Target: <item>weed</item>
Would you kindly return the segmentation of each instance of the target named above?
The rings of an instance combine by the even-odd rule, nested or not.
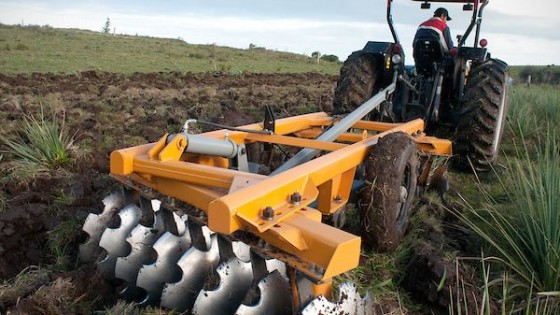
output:
[[[68,164],[71,160],[71,152],[74,141],[74,136],[69,134],[64,125],[64,119],[60,124],[54,112],[50,118],[46,117],[41,105],[41,111],[37,118],[31,115],[24,116],[22,129],[19,133],[15,140],[13,140],[4,135],[0,135],[0,142],[4,143],[9,149],[8,152],[15,156],[18,160],[14,167],[33,171],[40,171],[51,170],[61,165]]]

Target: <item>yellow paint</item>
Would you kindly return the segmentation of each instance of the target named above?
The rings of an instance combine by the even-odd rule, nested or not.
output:
[[[182,134],[176,135],[167,143],[167,134],[156,143],[114,151],[111,155],[111,176],[130,186],[129,179],[134,183],[133,188],[149,187],[163,195],[175,198],[206,212],[209,228],[216,232],[230,234],[240,231],[251,233],[288,255],[282,259],[289,265],[315,279],[329,283],[329,279],[358,266],[361,241],[359,237],[321,223],[322,215],[336,212],[347,203],[356,167],[362,163],[369,149],[376,144],[379,138],[394,132],[404,132],[411,135],[421,151],[434,155],[448,155],[452,154],[450,141],[426,136],[423,132],[425,123],[420,119],[400,124],[360,121],[353,126],[354,130],[340,137],[345,143],[327,142],[314,140],[324,127],[334,123],[324,112],[276,120],[276,134],[271,135],[232,131],[228,132],[229,138],[239,144],[257,142],[272,143],[317,149],[328,153],[274,176],[266,176],[229,169],[229,159],[205,155],[184,153],[188,139]],[[222,139],[227,131],[222,130],[201,134],[206,137]],[[274,217],[264,217],[262,211],[269,206],[274,212]],[[262,130],[262,123],[242,126],[246,129]],[[296,192],[301,195],[301,202],[292,202],[290,196]],[[330,283],[317,287],[318,292],[326,288],[330,289]],[[308,206],[317,200],[317,210]],[[311,265],[318,267],[312,271]]]

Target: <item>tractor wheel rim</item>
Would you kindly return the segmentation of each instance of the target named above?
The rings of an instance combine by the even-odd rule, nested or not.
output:
[[[410,189],[412,184],[410,166],[411,165],[407,164],[405,169],[404,176],[403,180],[399,189],[398,194],[399,202],[397,203],[396,224],[399,231],[403,227],[406,221],[408,209],[408,201],[410,197]]]
[[[503,132],[504,117],[505,113],[505,108],[508,90],[507,87],[507,83],[506,81],[502,90],[503,95],[500,103],[498,116],[497,118],[497,122],[494,134],[492,146],[492,155],[491,159],[494,160],[497,155],[497,151],[499,146],[500,139]],[[505,80],[507,81],[507,76]]]

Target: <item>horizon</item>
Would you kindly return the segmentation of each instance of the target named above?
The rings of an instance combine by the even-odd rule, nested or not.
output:
[[[251,44],[271,50],[309,55],[317,51],[324,55],[337,55],[343,62],[352,51],[361,50],[369,40],[382,41],[394,41],[385,20],[386,6],[380,1],[354,0],[355,6],[337,6],[333,0],[319,1],[313,0],[300,3],[294,0],[261,2],[254,0],[242,0],[243,6],[224,0],[210,0],[203,3],[185,3],[175,0],[154,4],[147,1],[94,1],[88,0],[77,3],[64,0],[47,1],[43,0],[23,0],[18,2],[9,0],[1,2],[0,23],[8,25],[46,25],[56,28],[73,28],[100,32],[108,17],[116,34],[181,39],[190,44],[213,44],[245,50]],[[555,31],[560,25],[553,13],[555,9],[527,11],[522,0],[510,0],[505,7],[504,2],[492,1],[484,11],[481,36],[489,41],[488,49],[492,56],[503,60],[511,65],[552,65],[560,63],[557,54],[560,49],[560,33]],[[412,40],[418,24],[430,17],[438,4],[434,3],[430,10],[420,10],[420,2],[403,1],[394,2],[393,19],[402,44],[407,55],[411,55]],[[470,22],[471,12],[464,12],[455,4],[441,4],[447,7],[453,20],[449,22],[453,37],[465,30]],[[546,0],[534,0],[534,7],[542,6]],[[546,7],[557,6],[560,10],[560,3],[546,3]],[[474,37],[472,33],[467,43],[471,44]],[[511,24],[512,19],[523,23]]]

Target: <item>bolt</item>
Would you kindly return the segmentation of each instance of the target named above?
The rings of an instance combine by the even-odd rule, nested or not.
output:
[[[341,203],[342,201],[342,196],[338,194],[338,196],[337,194],[334,198],[334,202],[337,203]]]
[[[258,245],[259,247],[264,248],[268,245],[267,244],[264,240],[260,239],[259,238]]]
[[[299,205],[302,199],[302,197],[300,193],[298,192],[294,192],[294,193],[290,195],[290,203],[291,203],[295,205]]]
[[[263,219],[269,221],[273,219],[275,215],[275,212],[273,208],[269,206],[268,206],[262,211],[262,215]]]

